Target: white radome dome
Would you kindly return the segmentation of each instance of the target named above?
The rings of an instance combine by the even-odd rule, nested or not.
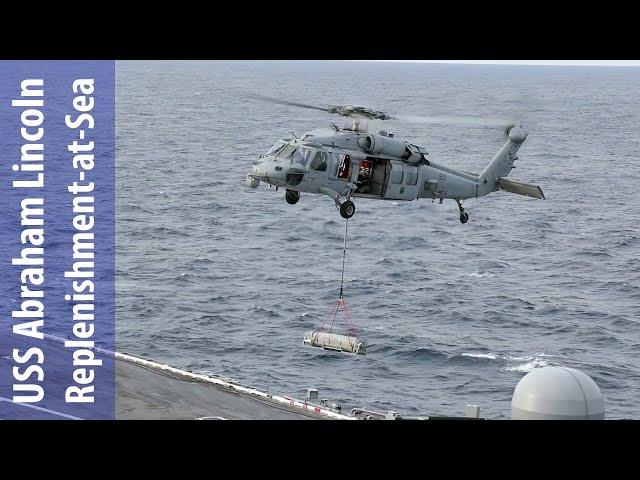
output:
[[[572,368],[552,366],[534,369],[522,378],[515,388],[512,399],[512,420],[553,420],[557,419],[594,420],[603,420],[605,416],[604,400],[599,388],[595,382],[587,375],[580,371]]]

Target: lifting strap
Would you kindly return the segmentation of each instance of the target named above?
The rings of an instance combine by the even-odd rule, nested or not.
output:
[[[344,242],[343,247],[343,248],[342,271],[340,289],[339,299],[343,299],[343,293],[344,277],[345,267],[346,253],[347,245],[348,223],[349,219],[346,219],[345,224]]]
[[[348,333],[354,335],[359,333],[359,329],[352,323],[350,313],[346,301],[343,296],[344,282],[344,278],[346,258],[348,227],[348,219],[345,220],[345,228],[343,248],[343,254],[342,265],[341,280],[339,298],[333,306],[331,311],[320,328],[321,331],[331,318],[330,326],[328,331],[332,332],[335,321],[339,312],[342,310],[346,325],[347,325]]]

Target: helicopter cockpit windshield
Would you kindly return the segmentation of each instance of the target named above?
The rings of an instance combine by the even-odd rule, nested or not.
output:
[[[288,144],[283,142],[279,142],[269,149],[269,151],[264,155],[267,156],[275,156]]]
[[[287,143],[280,141],[267,152],[264,156],[276,157],[275,161],[288,160],[293,164],[296,164],[310,170],[323,171],[327,171],[328,153],[317,148],[298,144],[297,142]]]

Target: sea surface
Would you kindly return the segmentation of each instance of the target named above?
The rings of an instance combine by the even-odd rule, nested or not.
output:
[[[344,412],[355,406],[414,415],[462,415],[465,404],[478,404],[482,417],[509,418],[512,390],[527,371],[547,365],[575,366],[593,378],[603,392],[608,418],[640,418],[640,360],[640,68],[441,65],[350,62],[125,62],[117,63],[117,349],[198,372],[214,374],[275,393],[303,397],[308,386],[319,389],[320,397],[342,404]],[[303,346],[303,333],[321,326],[339,294],[344,222],[328,197],[304,194],[294,207],[285,203],[283,190],[245,187],[244,180],[254,161],[280,138],[340,121],[325,112],[259,102],[248,98],[250,92],[323,106],[350,103],[404,115],[464,115],[521,120],[529,134],[510,177],[541,185],[547,199],[538,200],[500,192],[464,202],[471,219],[462,226],[454,202],[397,202],[356,199],[357,214],[350,220],[344,291],[353,319],[369,346],[366,355],[351,356]],[[480,171],[506,141],[501,129],[391,121],[383,128],[428,149],[432,161],[472,171]]]

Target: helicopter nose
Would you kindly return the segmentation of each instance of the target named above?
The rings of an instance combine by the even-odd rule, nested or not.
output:
[[[283,167],[281,165],[277,165],[275,162],[266,160],[268,161],[263,161],[254,165],[253,170],[255,174],[265,177],[267,182],[275,186],[284,186],[286,183],[286,174]]]
[[[282,187],[286,186],[295,187],[301,183],[305,173],[305,169],[300,166],[283,166],[271,161],[265,161],[254,166],[253,170],[255,174],[265,177],[267,182],[273,185]]]

